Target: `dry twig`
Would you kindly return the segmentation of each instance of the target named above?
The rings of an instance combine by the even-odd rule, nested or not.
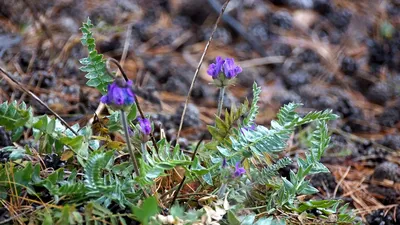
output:
[[[191,94],[193,88],[198,75],[199,71],[212,40],[215,32],[217,28],[219,22],[226,8],[230,1],[231,0],[227,0],[222,7],[219,15],[214,25],[214,27],[211,34],[209,39],[205,47],[194,75],[187,95],[183,111],[182,113],[179,127],[176,140],[177,140],[176,143],[178,143],[184,119],[185,113],[186,115],[187,106],[189,102]]]

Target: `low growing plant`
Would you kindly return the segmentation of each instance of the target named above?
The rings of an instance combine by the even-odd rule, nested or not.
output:
[[[329,143],[328,121],[338,119],[330,110],[311,112],[302,116],[295,111],[302,104],[292,103],[283,106],[268,127],[256,123],[255,119],[259,111],[258,104],[261,88],[254,82],[252,100],[239,105],[232,104],[230,109],[223,109],[222,104],[225,91],[243,71],[231,58],[223,59],[218,57],[208,70],[220,92],[218,110],[214,124],[207,127],[213,139],[204,144],[201,140],[188,151],[162,137],[156,140],[153,134],[152,120],[142,112],[130,79],[108,72],[106,59],[96,51],[92,32],[93,26],[89,18],[81,29],[83,34],[82,43],[89,51],[88,57],[81,60],[81,70],[87,73],[88,85],[97,89],[103,94],[101,102],[107,105],[109,116],[99,116],[93,125],[66,127],[58,120],[47,115],[35,116],[32,109],[23,103],[5,102],[0,105],[0,126],[11,132],[13,141],[18,141],[24,132],[31,130],[38,148],[24,147],[7,147],[0,150],[8,155],[7,161],[0,164],[0,204],[9,211],[14,222],[37,224],[126,224],[133,219],[143,224],[216,224],[247,225],[327,223],[334,224],[356,224],[355,217],[340,200],[316,200],[311,197],[319,191],[311,185],[308,179],[309,175],[330,172],[320,161]],[[306,154],[293,159],[284,155],[288,141],[294,132],[306,125],[314,129]],[[45,165],[42,160],[43,155],[59,156],[66,165]],[[111,140],[109,132],[120,132],[125,138],[125,143]],[[289,177],[283,177],[279,171],[294,163],[297,170],[290,170]]]

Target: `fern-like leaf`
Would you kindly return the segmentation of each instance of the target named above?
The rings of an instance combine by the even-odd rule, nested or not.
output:
[[[338,117],[329,110],[318,112],[312,112],[301,118],[294,110],[300,105],[291,103],[283,107],[278,114],[278,121],[272,121],[270,129],[260,125],[254,130],[242,130],[235,136],[231,136],[231,145],[220,145],[216,148],[226,157],[232,158],[237,157],[244,153],[245,151],[249,151],[253,154],[261,156],[265,153],[270,155],[272,158],[276,158],[278,153],[284,150],[288,139],[296,127],[308,123],[315,121],[324,121],[336,119]]]
[[[263,185],[269,184],[271,180],[279,175],[278,171],[284,168],[292,163],[292,160],[288,157],[283,157],[285,158],[280,159],[273,164],[265,168],[253,175],[255,179],[256,182]]]
[[[80,63],[83,65],[80,70],[87,73],[85,76],[88,80],[86,85],[97,88],[102,94],[106,93],[107,85],[113,81],[112,77],[110,77],[107,73],[105,60],[102,54],[99,54],[96,49],[95,40],[93,34],[91,30],[93,26],[90,19],[88,18],[87,22],[81,27],[82,35],[81,41],[83,45],[87,47],[89,53],[87,57],[80,60]]]
[[[253,87],[253,98],[252,102],[250,106],[250,109],[247,116],[245,117],[243,121],[243,125],[246,127],[251,125],[254,121],[258,113],[258,110],[259,108],[257,104],[258,104],[259,98],[261,91],[261,87],[258,87],[256,82],[254,82]]]
[[[94,191],[101,191],[105,186],[105,181],[103,178],[103,170],[111,159],[112,159],[112,156],[113,152],[111,151],[107,153],[92,153],[88,160],[85,169],[85,180],[86,186],[90,189]]]
[[[326,123],[322,121],[317,124],[317,129],[313,132],[311,140],[311,148],[310,146],[309,151],[308,153],[307,151],[305,159],[298,158],[298,163],[301,168],[305,168],[309,166],[313,167],[312,168],[310,172],[311,174],[322,173],[326,172],[325,173],[329,172],[329,171],[323,164],[319,162],[321,158],[329,144],[330,140]]]
[[[151,155],[147,154],[144,158],[146,159],[146,163],[141,158],[140,163],[140,173],[139,182],[143,184],[143,185],[150,184],[154,181],[156,177],[164,176],[166,170],[170,170],[177,166],[182,166],[186,168],[192,163],[189,157],[184,154],[180,149],[179,145],[176,145],[171,153],[171,144],[165,139],[163,139],[158,142],[158,146],[159,152],[157,153],[154,147],[150,145]]]

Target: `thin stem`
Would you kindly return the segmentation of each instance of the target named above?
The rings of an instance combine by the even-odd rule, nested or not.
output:
[[[181,182],[178,187],[170,204],[170,207],[172,207],[176,200],[180,191],[182,188],[186,179],[186,175],[184,175],[184,176],[181,181]],[[196,146],[192,156],[191,161],[193,162],[195,158],[200,145],[203,140],[205,136],[204,134],[203,134]],[[189,171],[191,168],[191,163],[188,167]]]
[[[189,102],[191,94],[193,88],[198,75],[199,71],[212,40],[215,32],[217,28],[219,22],[230,0],[227,0],[221,8],[219,15],[214,25],[212,32],[208,41],[205,47],[194,75],[188,92],[185,102],[184,108],[181,116],[180,123],[177,135],[176,140],[179,140],[180,134],[182,129],[183,123],[187,108],[187,106]],[[179,141],[175,142],[178,143],[178,142]]]
[[[146,147],[146,142],[142,142],[141,144],[142,156],[143,159],[145,163],[147,159],[146,158],[146,152],[147,154]]]
[[[140,176],[140,174],[138,164],[135,156],[130,142],[129,133],[129,129],[127,121],[127,117],[124,111],[125,110],[121,110],[121,120],[124,130],[127,147],[130,155],[133,162],[135,172],[138,177]]]
[[[109,76],[115,78],[115,77],[112,72],[109,63],[111,62],[115,64],[118,68],[125,80],[126,81],[128,81],[128,78],[125,72],[119,62],[113,58],[109,58],[106,62],[106,68]],[[134,95],[134,99],[138,110],[141,117],[143,119],[145,118],[144,114],[141,108],[138,100],[136,96],[137,95]],[[155,140],[153,132],[151,132],[150,137],[153,144],[158,155],[159,152],[158,147]]]
[[[223,86],[225,87],[221,87],[220,89],[218,101],[218,107],[217,116],[220,117],[221,115],[222,108],[224,99],[225,92],[225,88],[227,87]]]

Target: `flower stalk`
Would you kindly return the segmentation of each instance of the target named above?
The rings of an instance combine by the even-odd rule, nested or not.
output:
[[[226,87],[224,86],[225,87],[221,87],[219,91],[218,106],[217,112],[217,116],[220,117],[221,115],[224,98],[225,92]]]
[[[121,114],[120,112],[121,117],[121,121],[124,131],[127,146],[132,162],[133,162],[134,170],[137,176],[141,176],[140,175],[138,164],[134,153],[131,144],[129,136],[129,128],[127,120],[127,116],[124,110],[121,110]]]
[[[147,162],[147,158],[146,157],[147,153],[146,146],[146,142],[141,142],[141,146],[142,156],[144,162]]]

